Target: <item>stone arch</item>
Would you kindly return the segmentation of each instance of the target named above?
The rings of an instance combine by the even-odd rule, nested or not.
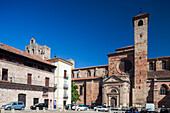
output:
[[[89,70],[87,70],[87,77],[91,77],[91,71]]]

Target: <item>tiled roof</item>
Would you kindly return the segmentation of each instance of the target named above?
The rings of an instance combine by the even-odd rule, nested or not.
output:
[[[99,68],[108,67],[108,65],[102,65],[98,66],[86,67],[80,68],[72,69],[73,71],[82,70],[91,69],[95,68]]]
[[[70,79],[73,81],[80,80],[88,80],[97,79],[101,79],[103,77],[84,77],[82,78],[74,78]]]
[[[13,53],[19,55],[32,59],[49,65],[56,66],[51,63],[45,60],[44,60],[37,56],[33,56],[28,53],[27,53],[23,51],[10,46],[0,43],[0,49]]]

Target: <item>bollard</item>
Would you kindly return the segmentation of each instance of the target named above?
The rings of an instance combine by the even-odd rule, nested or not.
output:
[[[2,113],[6,112],[4,110],[6,109],[2,108],[1,111],[1,113]]]
[[[111,113],[111,109],[109,109],[109,113]]]
[[[45,106],[44,108],[43,106],[43,112],[47,111],[46,110]]]
[[[77,110],[80,111],[80,109]]]
[[[11,109],[12,112],[15,112],[15,108],[13,106]]]
[[[63,108],[63,112],[67,111],[65,110],[67,109]]]
[[[98,109],[96,109],[96,112],[98,112]]]
[[[77,111],[77,108],[75,108],[75,111]]]
[[[39,112],[39,108],[37,106],[36,108],[36,112]]]
[[[60,113],[62,111],[60,107],[59,110]]]

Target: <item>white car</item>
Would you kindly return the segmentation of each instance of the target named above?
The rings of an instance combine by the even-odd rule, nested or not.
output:
[[[110,109],[105,106],[98,106],[98,108],[97,106],[95,110],[108,112],[109,110]]]
[[[83,105],[74,105],[76,106],[72,106],[72,110],[78,109],[77,110],[83,111],[88,110],[86,109],[88,108]]]

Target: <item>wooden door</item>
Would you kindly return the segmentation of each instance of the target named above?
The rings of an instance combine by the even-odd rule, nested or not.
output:
[[[49,78],[47,76],[45,79],[45,86],[49,86]]]
[[[22,101],[25,105],[26,107],[26,94],[18,94],[18,101]]]

